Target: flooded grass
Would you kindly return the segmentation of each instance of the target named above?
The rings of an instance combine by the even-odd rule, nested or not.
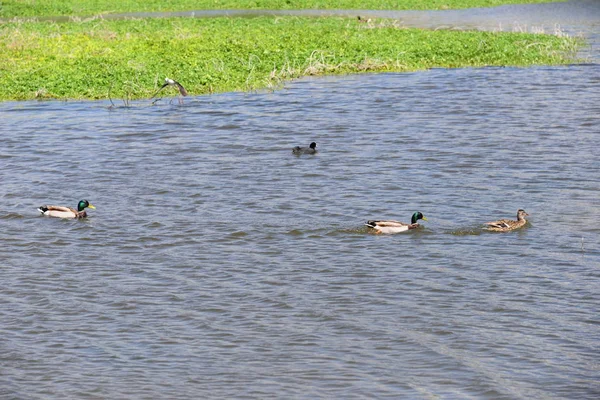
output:
[[[376,20],[368,24],[359,24],[354,18],[257,17],[197,19],[174,18],[109,21],[100,19],[66,23],[36,22],[10,22],[0,27],[0,71],[0,100],[15,100],[41,98],[72,99],[105,99],[109,97],[130,99],[149,98],[168,76],[182,83],[191,95],[230,91],[246,91],[278,88],[286,80],[312,75],[423,70],[436,67],[449,68],[461,67],[551,65],[571,62],[579,42],[572,38],[541,34],[407,29],[390,20]]]
[[[67,0],[39,1],[19,0],[3,0],[0,4],[0,18],[73,15],[85,16],[101,14],[127,12],[139,12],[180,11],[214,9],[358,9],[387,10],[424,10],[451,9],[479,7],[491,7],[506,4],[533,3],[547,3],[553,0],[394,0],[143,0],[132,0],[121,2],[117,2],[113,0],[83,0],[79,1]]]

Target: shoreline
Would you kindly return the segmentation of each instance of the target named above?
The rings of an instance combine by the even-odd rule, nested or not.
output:
[[[118,3],[108,0],[81,0],[76,2],[72,0],[55,0],[51,3],[37,2],[25,2],[17,0],[5,0],[0,5],[0,21],[15,18],[26,18],[45,17],[56,18],[61,16],[86,18],[127,13],[189,13],[205,11],[233,10],[244,11],[259,11],[278,10],[282,11],[299,10],[386,10],[440,10],[486,8],[515,4],[542,4],[563,2],[567,0],[429,0],[425,2],[418,0],[262,0],[258,3],[254,0],[133,0]]]
[[[149,98],[162,84],[167,77],[180,81],[191,95],[241,91],[274,90],[281,88],[286,81],[306,76],[333,75],[356,73],[406,72],[438,68],[452,68],[508,66],[563,65],[574,62],[583,40],[566,36],[559,30],[548,35],[538,30],[533,33],[446,29],[423,29],[411,27],[403,21],[385,18],[358,19],[340,17],[254,16],[250,18],[233,17],[183,18],[173,17],[117,20],[95,19],[61,23],[17,21],[0,25],[0,50],[6,55],[0,62],[0,101],[45,99],[68,100],[121,99],[132,100]],[[430,12],[431,13],[455,16],[459,11]]]

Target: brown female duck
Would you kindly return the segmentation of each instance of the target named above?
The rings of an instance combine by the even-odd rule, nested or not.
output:
[[[486,223],[487,226],[487,230],[499,232],[505,232],[514,230],[523,227],[528,221],[524,218],[530,214],[528,214],[522,209],[517,210],[517,220],[513,220],[505,219],[500,220]]]

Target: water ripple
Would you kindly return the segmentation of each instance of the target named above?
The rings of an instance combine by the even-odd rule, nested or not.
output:
[[[320,398],[563,398],[596,399],[599,393],[598,374],[600,252],[597,161],[600,69],[592,63],[554,68],[489,68],[300,79],[282,92],[249,94],[234,93],[187,99],[183,107],[165,102],[110,108],[107,102],[42,102],[2,103],[0,193],[3,203],[0,236],[0,333],[0,398],[195,398],[199,397]],[[386,218],[408,221],[415,210],[428,216],[421,229],[397,235],[373,235],[363,224],[367,219]],[[40,216],[37,207],[50,202],[73,206],[84,197],[96,206],[87,220],[65,221]],[[506,234],[482,231],[482,222],[513,217],[519,207],[532,214],[528,228]],[[292,146],[319,143],[317,156],[293,157]]]

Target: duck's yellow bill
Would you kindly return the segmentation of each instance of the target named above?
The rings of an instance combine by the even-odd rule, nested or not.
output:
[[[425,217],[423,217],[422,220],[427,221],[427,218]]]
[[[90,205],[89,203],[88,208],[92,209],[96,209],[96,207],[91,204]]]

